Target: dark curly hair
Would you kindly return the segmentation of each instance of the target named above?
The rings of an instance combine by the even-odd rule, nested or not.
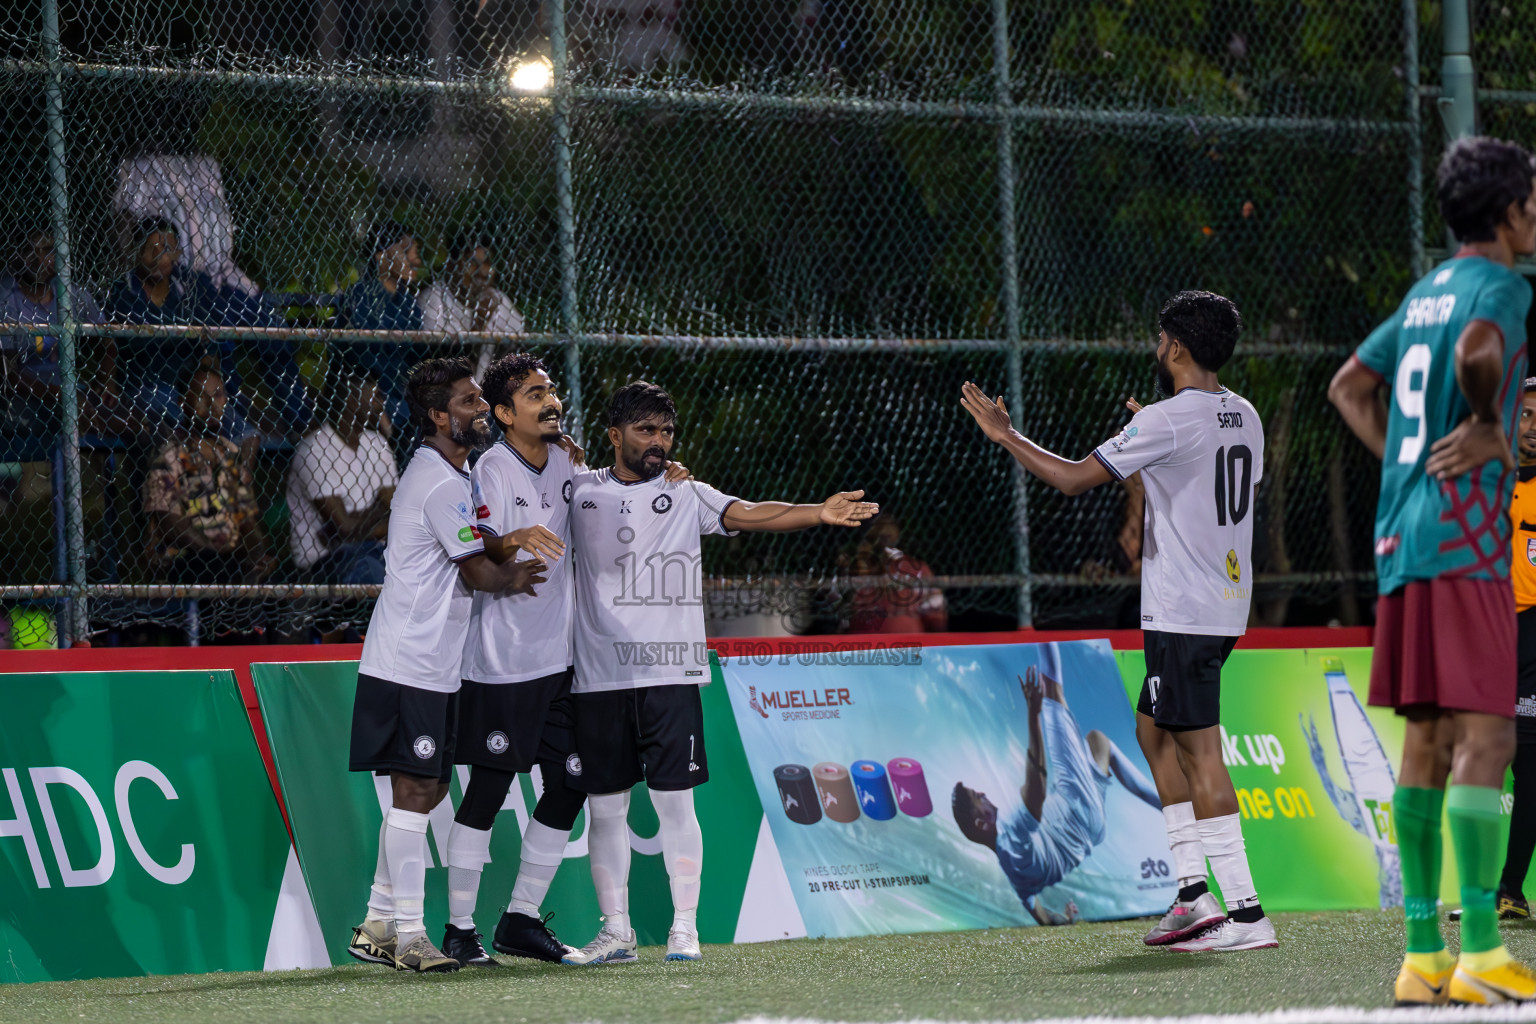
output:
[[[1218,371],[1230,360],[1242,328],[1241,316],[1235,304],[1227,298],[1207,291],[1187,290],[1174,294],[1161,309],[1158,319],[1159,328],[1186,348],[1201,367],[1212,372]]]
[[[491,407],[493,414],[499,405],[512,406],[514,394],[531,373],[538,371],[548,372],[548,368],[543,361],[530,353],[523,352],[509,354],[497,359],[487,370],[481,381],[483,396]]]
[[[424,360],[411,369],[407,382],[406,395],[413,422],[427,437],[435,433],[437,428],[431,417],[431,411],[447,411],[447,404],[454,384],[461,380],[472,377],[474,370],[468,358],[435,358]]]
[[[1438,205],[1443,218],[1458,240],[1464,242],[1493,241],[1511,203],[1524,203],[1531,193],[1536,164],[1528,151],[1516,144],[1484,136],[1460,139],[1450,146],[1438,166],[1436,192]]]

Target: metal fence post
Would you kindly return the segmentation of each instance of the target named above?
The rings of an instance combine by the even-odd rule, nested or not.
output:
[[[62,82],[63,75],[58,0],[43,0],[42,42],[48,69],[45,88],[50,202],[56,264],[54,286],[57,306],[61,380],[61,424],[59,443],[62,454],[67,581],[71,586],[71,596],[64,603],[64,623],[59,633],[66,647],[88,635],[88,610],[83,589],[86,583],[82,474],[79,448],[78,365],[77,351],[78,331],[71,296],[71,257]]]
[[[1469,0],[1445,0],[1442,12],[1443,48],[1439,110],[1450,142],[1473,135],[1476,129],[1476,89],[1475,72],[1471,54],[1471,30]],[[1453,252],[1459,244],[1448,226],[1446,232],[1448,246]]]
[[[1423,135],[1421,119],[1419,29],[1417,6],[1418,0],[1403,0],[1405,43],[1404,51],[1406,110],[1408,123],[1413,130],[1409,153],[1409,176],[1408,185],[1410,246],[1412,275],[1416,280],[1428,271],[1425,248],[1423,214]]]
[[[558,226],[561,300],[561,331],[566,337],[564,364],[564,386],[570,431],[579,443],[584,443],[579,330],[578,282],[570,120],[571,96],[568,79],[568,52],[565,19],[565,0],[547,0],[553,86],[552,113],[555,155],[555,180]]]
[[[1016,182],[1013,148],[1013,112],[1008,24],[1007,0],[993,0],[993,51],[995,98],[998,114],[997,160],[998,212],[1000,224],[1001,290],[1007,358],[1007,401],[1014,417],[1023,414],[1023,348],[1021,339],[1015,190]],[[1015,551],[1015,570],[1022,578],[1018,591],[1017,619],[1019,627],[1029,627],[1033,623],[1031,586],[1027,478],[1021,465],[1012,466]]]

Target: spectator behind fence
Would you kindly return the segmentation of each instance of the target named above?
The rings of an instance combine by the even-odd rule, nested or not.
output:
[[[234,263],[234,223],[225,195],[219,164],[212,156],[149,153],[125,159],[118,169],[118,184],[111,204],[130,226],[148,218],[163,218],[173,225],[184,246],[178,262],[186,270],[207,275],[217,289],[230,288],[253,296],[260,292],[259,286]]]
[[[888,511],[876,519],[850,559],[843,559],[853,575],[859,577],[883,576],[891,581],[886,585],[853,588],[850,597],[849,632],[881,634],[939,632],[948,629],[947,609],[943,591],[935,587],[923,586],[919,581],[932,579],[934,574],[926,562],[905,553],[899,547],[901,526]]]
[[[377,381],[365,372],[333,355],[321,401],[323,423],[297,445],[286,489],[291,521],[291,545],[294,564],[317,583],[382,584],[384,577],[384,553],[391,499],[398,481],[398,472],[388,441],[377,431],[384,404]]]
[[[461,233],[450,240],[443,278],[433,283],[423,294],[421,300],[423,329],[454,334],[469,332],[487,332],[505,335],[522,334],[525,328],[523,318],[505,293],[494,287],[498,275],[494,265],[495,252],[492,241],[486,236],[473,233]],[[495,346],[487,343],[480,348],[476,377],[483,376],[494,354]]]
[[[234,584],[259,582],[270,574],[275,564],[261,523],[250,474],[235,444],[218,433],[227,400],[224,381],[215,368],[197,367],[189,372],[183,396],[183,419],[148,468],[143,491],[143,508],[150,521],[157,559],[167,581],[174,584]]]
[[[63,383],[58,338],[54,332],[24,331],[5,333],[3,323],[59,323],[54,245],[51,232],[36,228],[19,237],[9,268],[11,275],[0,279],[0,381],[0,430],[8,434],[57,432],[60,425],[59,413]],[[111,387],[93,394],[80,387],[81,430],[110,429],[117,407],[117,397]],[[70,291],[75,320],[87,323],[100,323],[103,315],[93,296],[82,286],[72,285]],[[104,377],[111,378],[111,366],[106,366]]]
[[[340,325],[354,330],[419,331],[423,326],[422,310],[411,291],[424,265],[414,233],[403,225],[390,220],[376,227],[364,277],[343,295],[339,311]],[[405,398],[406,375],[417,360],[412,343],[400,341],[352,343],[344,347],[353,361],[378,379],[393,430],[400,430],[411,421]]]
[[[114,286],[108,301],[109,318],[130,324],[278,327],[282,323],[264,299],[232,287],[217,287],[209,275],[180,266],[181,247],[175,226],[163,218],[147,218],[139,224],[134,236],[135,266]],[[250,397],[242,393],[235,342],[200,338],[129,338],[118,346],[117,365],[126,396],[152,430],[173,426],[181,420],[181,405],[175,382],[194,365],[217,366],[233,401],[225,407],[222,428],[226,435],[247,443],[258,437],[250,421]],[[250,347],[262,367],[285,429],[296,433],[308,425],[310,414],[302,380],[289,342],[271,339],[252,343]]]

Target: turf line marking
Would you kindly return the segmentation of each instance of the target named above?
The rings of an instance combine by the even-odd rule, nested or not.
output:
[[[1491,1024],[1536,1024],[1536,1004],[1487,1007],[1424,1007],[1367,1009],[1356,1007],[1324,1007],[1224,1015],[1202,1014],[1158,1016],[1087,1016],[1083,1017],[1019,1019],[1014,1021],[968,1022],[972,1024],[1438,1024],[1484,1022]],[[853,1024],[805,1018],[776,1018],[759,1016],[740,1020],[735,1024]],[[910,1019],[899,1024],[955,1024],[931,1019]]]

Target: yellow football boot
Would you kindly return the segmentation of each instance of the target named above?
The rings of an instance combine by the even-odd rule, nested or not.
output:
[[[1396,1006],[1433,1006],[1446,1005],[1449,1000],[1449,984],[1455,968],[1455,961],[1447,954],[1441,953],[1445,964],[1440,970],[1430,970],[1415,964],[1412,957],[1405,959],[1396,980],[1394,992]]]
[[[1536,973],[1519,961],[1511,958],[1499,964],[1478,971],[1464,961],[1458,962],[1447,989],[1450,1003],[1460,1005],[1497,1005],[1505,1003],[1522,1002],[1536,998]]]

